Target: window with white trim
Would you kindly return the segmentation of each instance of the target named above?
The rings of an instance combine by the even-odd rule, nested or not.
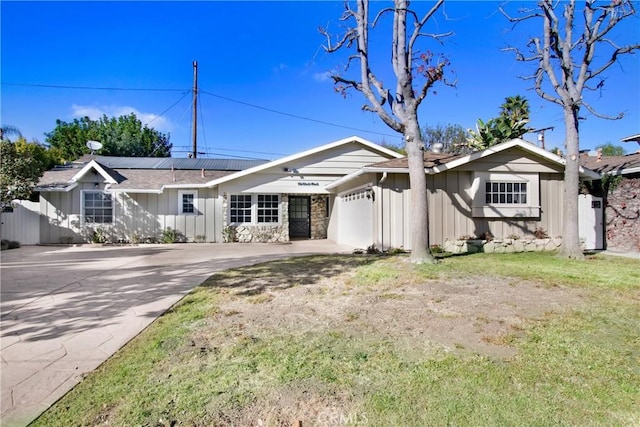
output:
[[[257,213],[258,223],[279,223],[279,195],[267,194],[263,195],[257,195]]]
[[[229,208],[230,220],[231,223],[251,223],[252,199],[252,195],[231,195]]]
[[[472,186],[470,190],[472,200],[472,217],[501,218],[535,218],[540,216],[539,173],[474,172]]]
[[[92,191],[86,190],[82,192],[82,217],[85,224],[109,224],[113,223],[113,203],[112,194],[101,191]]]
[[[229,196],[229,222],[235,224],[276,224],[280,222],[280,196],[276,194],[233,194]]]
[[[485,184],[485,200],[486,204],[527,204],[527,182],[503,182],[487,181]]]
[[[178,202],[179,206],[179,214],[184,215],[198,215],[197,204],[197,198],[198,198],[196,190],[182,191],[182,189],[179,193],[179,198]]]

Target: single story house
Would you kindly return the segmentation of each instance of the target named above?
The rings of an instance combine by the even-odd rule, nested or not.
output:
[[[329,239],[356,247],[399,248],[412,249],[411,231],[410,190],[406,158],[391,150],[358,137],[350,137],[270,162],[232,161],[225,166],[212,159],[162,159],[162,165],[153,164],[160,159],[128,159],[104,157],[84,158],[78,165],[46,172],[36,189],[40,192],[40,243],[86,242],[98,227],[113,241],[156,240],[167,227],[181,233],[187,241],[285,242],[294,239]],[[563,159],[520,138],[465,156],[425,152],[424,160],[428,191],[430,244],[440,246],[449,241],[481,236],[534,238],[542,231],[550,237],[562,236]],[[583,167],[580,172],[585,180],[597,179],[600,175]]]

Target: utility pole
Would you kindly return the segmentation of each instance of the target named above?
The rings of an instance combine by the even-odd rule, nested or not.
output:
[[[536,129],[532,131],[534,132],[538,132],[538,141],[542,149],[545,149],[545,139],[544,132],[547,130],[554,130],[554,127],[545,127],[547,128]]]
[[[198,72],[197,68],[198,66],[197,61],[193,61],[193,95],[192,118],[192,157],[197,159],[197,106],[198,84]]]

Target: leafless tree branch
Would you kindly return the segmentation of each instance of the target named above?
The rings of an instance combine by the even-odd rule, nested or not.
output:
[[[624,112],[617,113],[619,114],[615,116],[614,116],[603,114],[597,111],[588,103],[584,101],[583,100],[582,104],[590,113],[599,118],[610,120],[618,120],[623,118],[624,116]]]

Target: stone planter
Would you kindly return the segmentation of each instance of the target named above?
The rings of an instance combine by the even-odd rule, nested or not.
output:
[[[558,250],[562,243],[562,238],[549,238],[545,239],[508,239],[480,240],[446,240],[442,248],[445,252],[456,254],[485,252],[486,253],[513,253],[543,251],[551,251]]]

